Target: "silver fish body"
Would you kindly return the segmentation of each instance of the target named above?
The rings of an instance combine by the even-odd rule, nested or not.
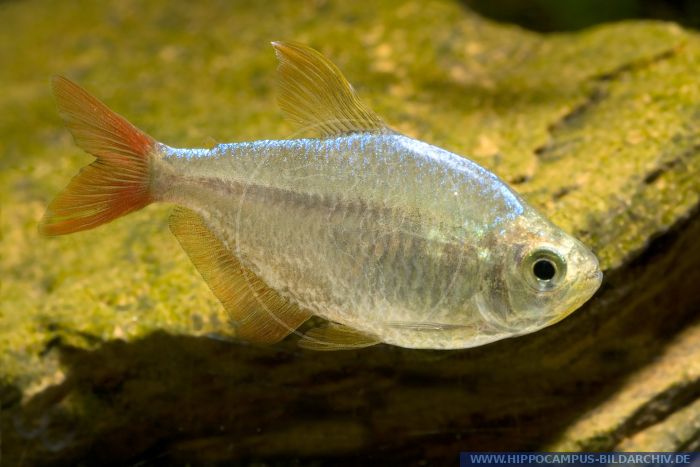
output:
[[[512,235],[522,223],[546,222],[494,174],[466,159],[439,148],[399,134],[358,134],[333,138],[261,141],[220,145],[210,150],[161,147],[162,157],[155,168],[157,197],[195,210],[225,245],[230,245],[243,264],[288,299],[322,317],[380,337],[385,342],[406,347],[455,348],[470,347],[520,333],[531,332],[531,327],[513,329],[493,315],[493,302],[505,310],[512,306],[494,296],[501,292],[493,286],[494,272],[501,268],[501,251],[512,249]]]

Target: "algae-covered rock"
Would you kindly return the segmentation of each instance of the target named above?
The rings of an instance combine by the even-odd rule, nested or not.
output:
[[[11,464],[138,462],[222,463],[254,459],[385,460],[453,462],[459,450],[564,448],[569,449],[688,449],[697,430],[700,377],[677,362],[678,347],[698,356],[691,320],[698,318],[700,269],[700,36],[668,23],[634,22],[606,25],[573,34],[539,35],[483,20],[454,2],[387,1],[369,6],[355,2],[73,2],[69,4],[35,1],[0,3],[0,148],[2,301],[0,305],[0,391],[3,460]],[[274,39],[294,39],[316,47],[338,64],[366,101],[397,130],[468,156],[500,175],[561,226],[594,248],[606,273],[605,285],[589,304],[559,324],[532,335],[465,351],[431,352],[380,346],[356,352],[321,354],[296,349],[293,338],[275,347],[256,347],[209,337],[228,333],[220,307],[167,229],[168,206],[154,206],[95,230],[60,238],[40,238],[36,226],[47,203],[91,157],[79,151],[59,120],[50,93],[49,76],[60,73],[75,79],[147,132],[172,146],[204,146],[209,142],[288,137],[293,133],[274,104],[274,56],[268,44]],[[655,381],[647,392],[638,390],[641,381]]]

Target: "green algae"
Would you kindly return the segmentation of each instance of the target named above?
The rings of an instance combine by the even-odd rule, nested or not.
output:
[[[543,36],[485,21],[452,2],[382,2],[369,9],[347,2],[202,3],[142,2],[75,2],[59,7],[47,0],[0,4],[0,15],[5,19],[0,38],[0,85],[0,173],[2,302],[0,306],[0,381],[30,389],[26,396],[56,381],[57,363],[42,353],[53,341],[90,349],[110,339],[134,340],[157,330],[186,334],[226,333],[225,315],[167,229],[168,206],[154,206],[95,230],[61,238],[41,238],[35,229],[46,205],[79,168],[92,160],[75,147],[55,112],[48,77],[60,73],[76,80],[144,130],[172,146],[204,146],[209,140],[230,141],[287,137],[293,133],[274,104],[274,57],[268,41],[294,38],[318,49],[335,61],[363,96],[395,129],[470,157],[499,174],[561,226],[579,236],[597,252],[606,271],[615,268],[642,249],[648,239],[671,226],[698,204],[700,161],[698,154],[700,38],[671,24],[630,22],[598,27],[578,33]]]

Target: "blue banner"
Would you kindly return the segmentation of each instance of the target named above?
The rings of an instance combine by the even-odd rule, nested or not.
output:
[[[461,452],[460,457],[460,467],[517,466],[575,467],[580,466],[633,466],[637,467],[648,466],[685,466],[700,467],[700,452],[680,452],[676,453],[662,452],[541,452]]]

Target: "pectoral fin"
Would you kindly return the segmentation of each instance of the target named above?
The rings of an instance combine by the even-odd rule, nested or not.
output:
[[[221,302],[234,321],[238,337],[249,341],[261,343],[274,343],[280,341],[311,317],[311,313],[291,303],[265,284],[262,280],[249,270],[245,268],[231,252],[210,230],[199,215],[190,210],[178,207],[173,212],[170,218],[170,228],[214,294]]]
[[[380,343],[379,339],[375,337],[341,324],[334,323],[330,323],[323,327],[312,328],[306,333],[298,343],[300,347],[307,349],[322,351],[344,350],[357,349],[371,346]]]
[[[331,61],[315,50],[299,43],[291,42],[271,42],[279,61],[278,74],[278,104],[290,119],[304,129],[312,130],[324,137],[330,137],[359,132],[381,133],[390,132],[380,117],[370,110],[360,101],[352,87],[340,71]]]

